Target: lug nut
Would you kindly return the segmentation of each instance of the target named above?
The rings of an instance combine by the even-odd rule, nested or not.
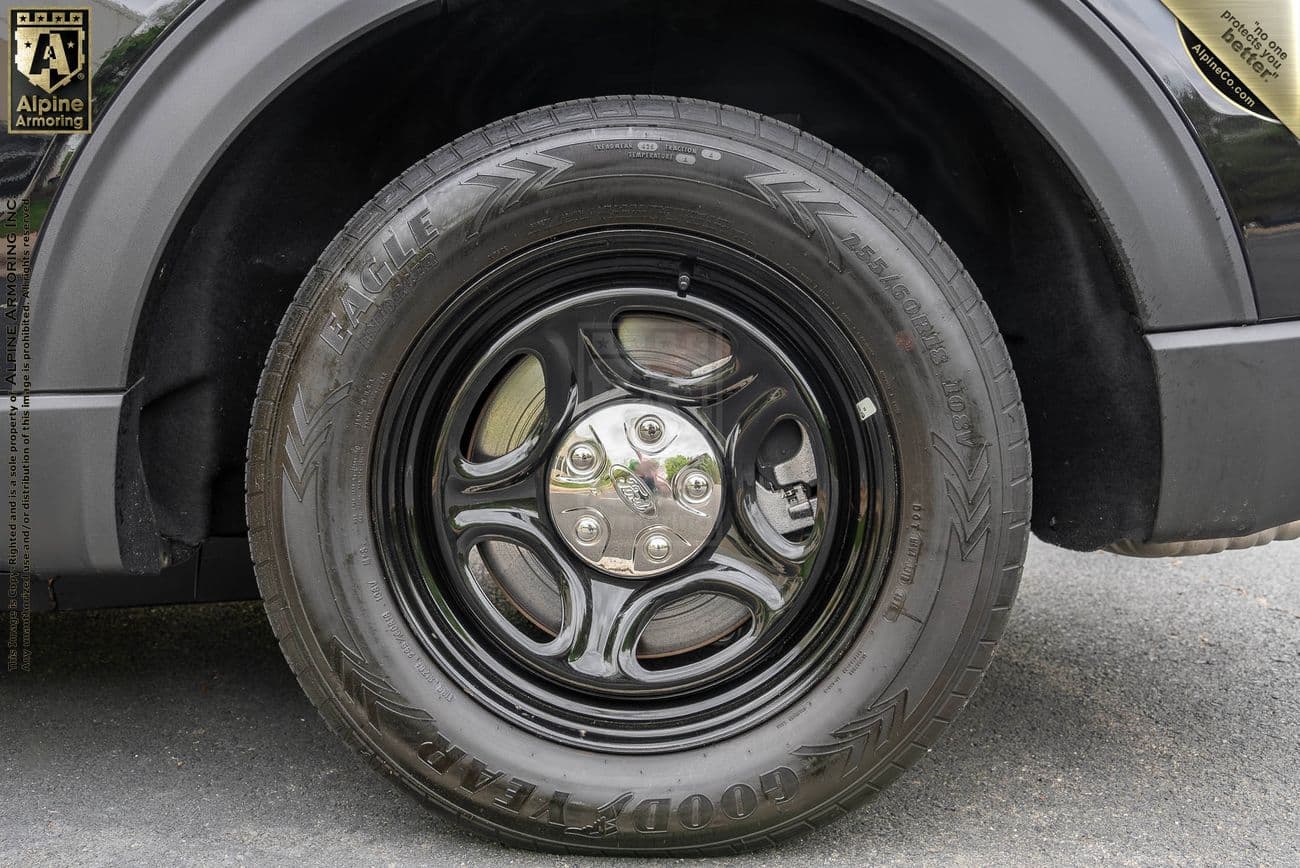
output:
[[[590,516],[586,516],[581,518],[576,522],[574,530],[575,535],[580,542],[587,543],[592,543],[598,540],[601,535],[601,527],[599,522],[594,518]]]
[[[689,501],[698,503],[707,499],[711,491],[711,480],[704,472],[696,470],[689,473],[682,483],[682,491],[685,498]]]
[[[669,540],[665,535],[656,533],[651,535],[646,541],[645,546],[646,554],[651,560],[660,561],[667,559],[671,552],[671,544]]]
[[[651,444],[657,443],[662,439],[664,432],[664,427],[662,422],[658,417],[649,415],[641,418],[637,424],[637,435],[644,443]]]
[[[572,468],[579,472],[585,473],[591,471],[597,464],[597,453],[591,445],[586,443],[580,443],[573,446],[569,453],[569,461]]]

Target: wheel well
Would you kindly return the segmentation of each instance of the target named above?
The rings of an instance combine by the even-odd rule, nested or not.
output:
[[[131,358],[131,380],[139,383],[139,464],[157,528],[143,526],[122,542],[124,557],[147,558],[161,539],[184,552],[211,535],[243,532],[243,448],[257,378],[281,316],[309,268],[344,222],[383,185],[416,160],[462,133],[514,112],[566,99],[615,93],[662,93],[730,103],[793,122],[856,157],[906,196],[956,250],[984,293],[1011,351],[1030,419],[1036,495],[1034,530],[1050,542],[1087,549],[1121,538],[1143,539],[1152,524],[1159,478],[1159,426],[1152,366],[1105,228],[1066,166],[1026,119],[982,79],[888,24],[818,2],[703,0],[684,5],[591,0],[563,4],[483,0],[414,13],[389,24],[321,63],[251,120],[179,219],[146,301]]]

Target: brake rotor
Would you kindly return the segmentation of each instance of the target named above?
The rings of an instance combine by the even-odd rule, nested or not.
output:
[[[477,546],[479,556],[469,562],[475,578],[506,616],[513,615],[550,637],[558,631],[563,611],[561,594],[556,580],[527,549],[507,542],[489,541]],[[627,315],[619,321],[617,336],[631,362],[652,373],[680,377],[702,376],[730,361],[731,347],[723,336],[688,320],[660,315]],[[522,445],[543,423],[545,386],[541,363],[526,355],[503,375],[477,412],[468,449],[470,459],[478,461],[499,457]],[[751,615],[746,607],[734,599],[711,594],[698,594],[666,606],[654,615],[642,634],[637,657],[650,659],[682,654],[707,646],[745,626]]]

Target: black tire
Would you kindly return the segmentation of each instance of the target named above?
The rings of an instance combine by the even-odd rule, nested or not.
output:
[[[1007,620],[1025,553],[1030,502],[1029,442],[1018,387],[997,327],[969,275],[927,222],[886,184],[843,153],[783,122],[702,101],[640,96],[578,101],[527,112],[469,134],[418,163],[382,191],[350,221],[311,270],[281,325],[259,386],[248,449],[247,504],[252,549],[268,615],[290,666],[329,725],[382,770],[425,800],[496,840],[553,851],[723,854],[768,844],[828,822],[875,794],[927,751],[978,686]],[[881,411],[871,423],[892,446],[891,522],[884,528],[879,580],[861,620],[812,682],[723,737],[645,751],[580,745],[503,712],[475,692],[422,627],[397,579],[375,503],[376,449],[394,385],[416,344],[448,326],[438,318],[463,289],[520,250],[613,227],[664,230],[753,253],[801,288],[876,379]],[[632,159],[639,145],[686,159]]]

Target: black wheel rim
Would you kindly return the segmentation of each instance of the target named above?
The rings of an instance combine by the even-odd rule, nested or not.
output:
[[[522,252],[464,288],[424,331],[395,377],[377,429],[372,473],[376,539],[407,619],[427,650],[462,687],[500,715],[561,742],[614,751],[652,751],[707,743],[745,730],[795,701],[834,665],[871,615],[888,562],[896,512],[897,468],[892,435],[872,373],[837,321],[803,288],[756,255],[702,238],[659,230],[622,229],[583,233]],[[611,575],[586,560],[561,535],[547,492],[565,433],[604,408],[656,407],[715,444],[721,490],[715,522],[684,563],[652,576]],[[645,368],[631,357],[618,329],[630,317],[657,317],[690,323],[726,343],[728,358],[690,377]],[[529,359],[544,375],[535,424],[507,453],[483,458],[467,447],[478,412],[510,366]],[[795,422],[803,448],[817,470],[805,528],[783,533],[773,522],[764,461],[775,425]],[[507,593],[491,595],[482,587],[487,543],[508,543],[554,581],[560,615],[544,625]],[[668,608],[721,610],[720,599],[749,613],[738,626],[703,646],[664,655],[649,654],[644,636]],[[530,621],[498,607],[505,598]]]

